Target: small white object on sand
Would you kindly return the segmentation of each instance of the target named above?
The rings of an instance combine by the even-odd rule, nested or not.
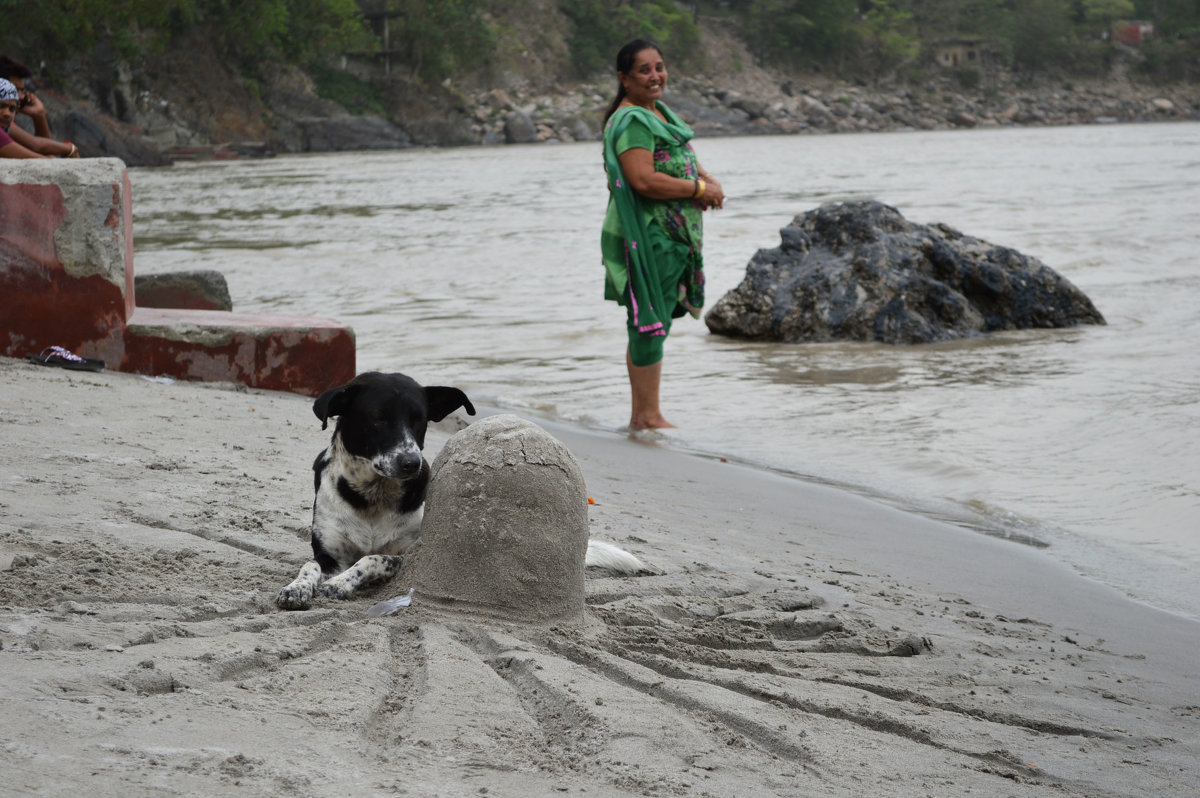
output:
[[[401,595],[378,603],[370,607],[367,611],[367,616],[373,618],[382,617],[393,613],[400,608],[410,606],[414,592],[414,588],[410,588],[406,595]]]

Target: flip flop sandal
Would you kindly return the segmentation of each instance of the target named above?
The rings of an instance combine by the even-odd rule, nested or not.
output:
[[[97,372],[103,370],[106,366],[104,360],[83,358],[60,346],[49,346],[38,355],[28,354],[26,360],[41,365],[61,367],[65,369]]]

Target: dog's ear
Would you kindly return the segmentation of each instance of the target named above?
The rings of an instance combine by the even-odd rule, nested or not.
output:
[[[440,421],[452,412],[460,407],[465,408],[470,415],[476,415],[476,410],[464,392],[457,388],[441,386],[429,386],[424,389],[429,412],[429,420],[434,421]]]
[[[313,408],[314,413],[322,422],[322,430],[327,428],[328,418],[341,415],[352,399],[359,386],[350,383],[339,387],[328,390],[319,396],[314,403]]]

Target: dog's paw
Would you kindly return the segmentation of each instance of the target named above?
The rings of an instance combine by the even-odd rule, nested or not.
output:
[[[311,587],[307,585],[289,585],[278,592],[275,600],[278,607],[287,610],[307,610],[311,605],[313,596]]]
[[[355,591],[354,586],[335,580],[323,582],[318,588],[319,593],[328,598],[339,600],[347,600],[353,597]]]

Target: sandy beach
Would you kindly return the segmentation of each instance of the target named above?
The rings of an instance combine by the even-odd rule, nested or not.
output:
[[[1020,544],[981,535],[843,491],[647,441],[536,421],[573,451],[587,481],[592,534],[631,550],[662,573],[628,578],[588,575],[588,613],[577,622],[537,626],[436,613],[420,604],[371,620],[367,607],[408,590],[406,574],[352,602],[319,601],[306,612],[279,612],[272,599],[308,557],[312,459],[328,440],[305,397],[110,373],[71,372],[0,358],[0,793],[103,798],[150,795],[673,796],[1196,796],[1200,779],[1200,623],[1138,604]],[[451,419],[431,430],[425,455],[431,460],[455,428]]]

